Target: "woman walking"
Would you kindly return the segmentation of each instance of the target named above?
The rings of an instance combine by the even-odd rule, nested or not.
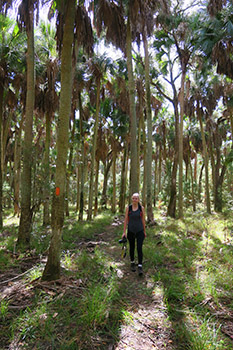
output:
[[[132,204],[126,208],[124,224],[124,231],[122,237],[126,237],[126,230],[128,227],[127,238],[129,242],[130,249],[131,269],[134,273],[136,271],[135,258],[134,260],[135,250],[135,241],[137,241],[138,266],[138,274],[141,275],[143,274],[142,266],[143,256],[142,248],[144,239],[146,237],[145,222],[145,211],[143,206],[139,202],[139,194],[135,192],[132,196]]]

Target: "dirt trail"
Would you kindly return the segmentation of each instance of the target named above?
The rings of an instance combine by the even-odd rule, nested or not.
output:
[[[173,340],[174,334],[172,327],[168,319],[167,311],[163,299],[162,287],[157,283],[153,282],[152,275],[154,268],[153,266],[147,266],[146,257],[144,263],[144,274],[141,278],[137,272],[131,272],[128,251],[125,259],[121,258],[121,246],[116,241],[116,236],[115,229],[117,225],[121,225],[123,222],[116,218],[115,220],[102,237],[108,244],[101,247],[107,255],[111,257],[113,263],[117,269],[117,274],[119,278],[120,287],[125,289],[124,294],[125,309],[124,322],[121,327],[118,344],[116,344],[110,349],[121,350],[125,349],[132,350],[160,349],[173,350],[175,349]]]

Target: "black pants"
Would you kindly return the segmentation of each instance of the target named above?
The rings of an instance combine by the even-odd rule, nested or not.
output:
[[[144,239],[144,231],[141,231],[137,233],[128,232],[127,237],[129,242],[130,250],[130,255],[131,261],[134,261],[135,245],[135,238],[137,241],[137,246],[138,260],[138,264],[142,264],[143,256],[142,248]]]

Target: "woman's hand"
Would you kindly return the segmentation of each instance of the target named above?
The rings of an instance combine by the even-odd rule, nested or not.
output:
[[[122,238],[126,237],[126,234],[124,232],[122,235]]]

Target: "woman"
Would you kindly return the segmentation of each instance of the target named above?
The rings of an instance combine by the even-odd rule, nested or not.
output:
[[[145,221],[145,212],[144,207],[140,205],[139,200],[139,194],[135,192],[132,196],[132,204],[126,208],[124,224],[124,231],[122,237],[126,237],[126,228],[128,227],[127,239],[128,239],[130,247],[131,270],[135,272],[136,270],[135,262],[134,258],[135,248],[135,240],[137,240],[138,265],[138,271],[139,275],[143,274],[142,266],[143,256],[142,247],[145,236],[146,238]]]

